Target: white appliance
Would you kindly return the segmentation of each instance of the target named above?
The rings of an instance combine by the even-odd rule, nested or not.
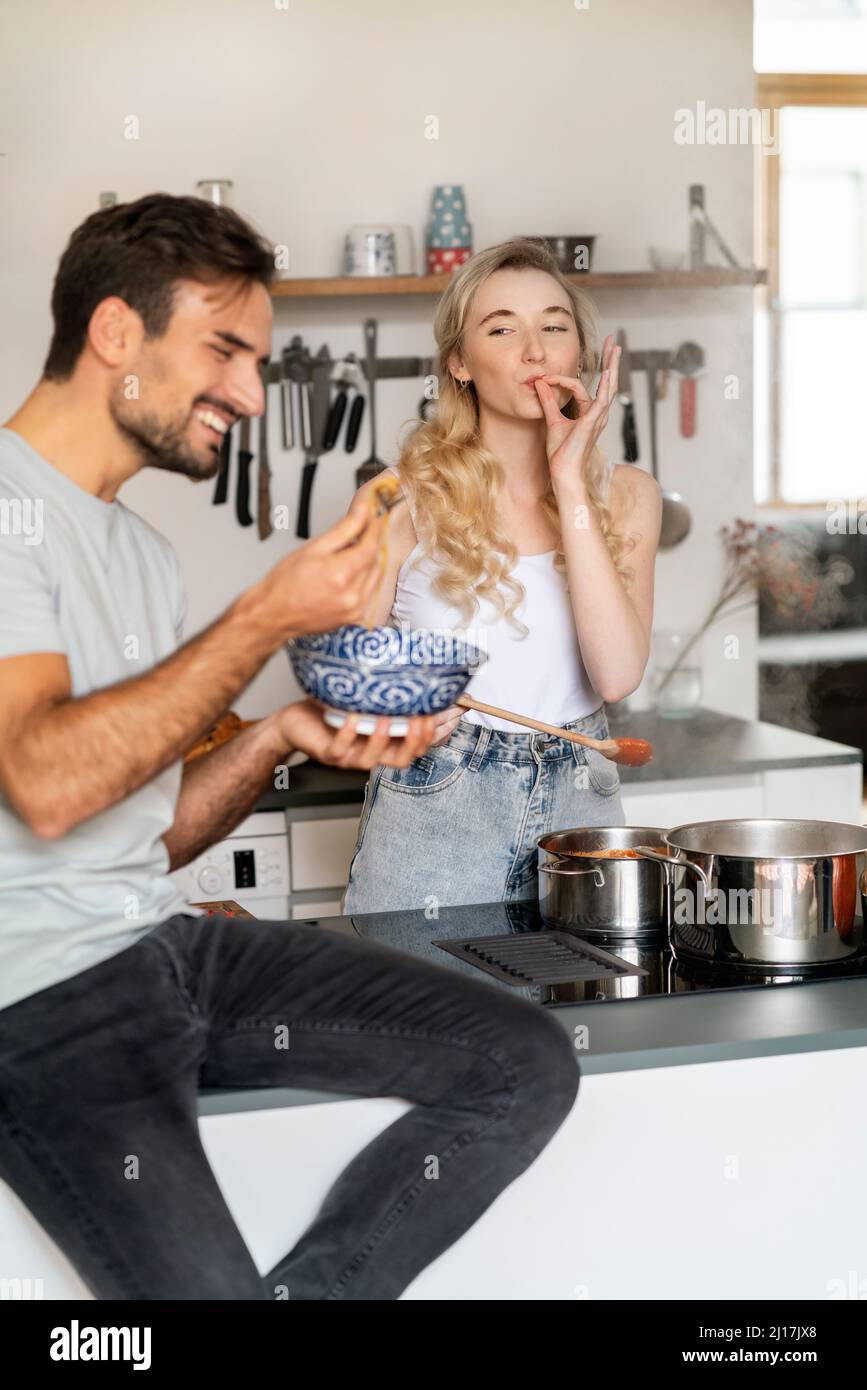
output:
[[[290,916],[289,904],[290,882],[288,826],[283,811],[255,812],[243,820],[227,838],[217,843],[188,864],[174,871],[171,876],[191,902],[234,899],[258,918],[284,920]]]

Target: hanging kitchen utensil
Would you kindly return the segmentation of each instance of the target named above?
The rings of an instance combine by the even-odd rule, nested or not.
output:
[[[312,388],[310,402],[310,443],[303,466],[296,529],[297,538],[306,539],[310,537],[310,515],[313,485],[318,459],[321,453],[330,400],[330,380],[332,365],[327,346],[323,345],[313,362],[312,369]]]
[[[632,391],[630,361],[625,330],[618,331],[616,340],[621,349],[619,372],[620,387],[617,398],[623,409],[622,434],[624,457],[625,462],[634,463],[639,459],[639,453]]]
[[[660,550],[672,549],[682,542],[690,532],[692,521],[691,512],[680,495],[661,488],[663,505],[659,545]],[[657,393],[657,372],[667,354],[649,352],[644,354],[647,375],[650,413],[651,457],[652,476],[658,481],[656,417]]]
[[[295,435],[295,424],[293,404],[293,395],[294,377],[292,371],[293,360],[301,343],[300,335],[295,335],[289,344],[282,349],[280,360],[280,385],[282,448],[288,452],[294,447]]]
[[[330,405],[323,444],[323,452],[328,452],[335,446],[346,410],[348,398],[348,383],[340,376],[337,381],[337,394]]]
[[[360,391],[361,371],[354,354],[350,353],[338,366],[336,380],[339,392],[330,407],[326,426],[323,451],[330,451],[336,444],[346,411],[350,390],[354,389],[356,393],[350,409],[344,448],[347,453],[352,452],[356,445],[364,407],[364,398]]]
[[[376,418],[375,407],[377,331],[377,320],[369,317],[364,324],[365,348],[365,369],[368,385],[370,409],[371,454],[355,472],[356,486],[360,487],[370,479],[376,476],[386,465],[376,457]]]
[[[354,452],[358,439],[365,406],[365,397],[359,390],[354,398],[350,410],[344,445],[344,449],[346,453]]]
[[[282,445],[285,450],[293,449],[297,440],[300,447],[307,450],[310,444],[308,387],[311,359],[300,335],[296,334],[281,352],[279,371]]]
[[[271,473],[268,455],[268,372],[270,364],[266,364],[263,371],[264,393],[262,414],[259,418],[258,485],[257,512],[257,527],[260,540],[265,540],[272,534],[273,528],[271,521]]]
[[[250,479],[250,466],[253,456],[250,450],[251,422],[249,417],[244,416],[241,423],[238,456],[238,475],[236,489],[236,516],[240,525],[245,527],[253,524],[254,519],[249,510]]]
[[[231,430],[227,430],[222,442],[220,450],[220,465],[212,501],[212,505],[220,505],[226,503],[228,496],[231,446]]]
[[[672,368],[681,374],[679,412],[681,437],[692,438],[696,431],[696,377],[704,366],[704,352],[699,344],[688,341],[680,344],[672,360]]]

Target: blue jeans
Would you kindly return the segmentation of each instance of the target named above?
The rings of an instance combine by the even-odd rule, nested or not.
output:
[[[580,1075],[569,1035],[541,1006],[397,950],[312,926],[183,914],[170,918],[123,952],[0,1011],[0,1174],[59,1246],[97,1298],[129,1300],[395,1299],[420,1271],[461,1236],[543,1149],[573,1106]],[[276,1086],[405,1098],[415,1105],[358,1153],[336,1181],[305,1234],[273,1270],[260,1276],[216,1182],[199,1139],[197,1089]],[[292,1182],[293,1153],[286,1153],[286,1183]]]
[[[369,777],[342,910],[350,914],[536,898],[538,891],[538,840],[547,833],[584,826],[619,826],[625,824],[617,765],[596,751],[544,733],[512,734],[462,719],[446,743],[428,750],[405,768],[375,767]],[[598,738],[610,736],[605,706],[562,727]]]

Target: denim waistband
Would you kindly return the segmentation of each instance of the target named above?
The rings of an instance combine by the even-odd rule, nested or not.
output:
[[[520,733],[512,733],[489,727],[463,717],[444,746],[461,752],[472,751],[474,763],[478,763],[487,755],[503,760],[533,761],[533,748],[541,752],[552,750],[551,756],[572,756],[573,743],[542,732],[531,730]],[[587,715],[566,723],[558,727],[595,737],[606,737],[608,733],[607,711],[604,704]]]

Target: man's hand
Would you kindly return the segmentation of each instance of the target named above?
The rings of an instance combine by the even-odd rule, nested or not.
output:
[[[375,732],[369,736],[357,735],[355,729],[359,716],[351,713],[341,728],[336,730],[324,722],[322,705],[312,699],[305,699],[290,705],[276,715],[287,746],[300,749],[322,763],[342,767],[368,770],[381,763],[393,767],[405,767],[430,746],[438,716],[414,716],[410,718],[407,735],[392,738],[389,733],[390,717],[379,716]]]
[[[322,632],[347,624],[361,622],[382,578],[382,529],[387,518],[371,515],[370,503],[366,496],[356,496],[347,515],[323,533],[284,557],[248,592],[255,597],[259,619],[264,616],[272,634],[272,649],[293,636]]]

